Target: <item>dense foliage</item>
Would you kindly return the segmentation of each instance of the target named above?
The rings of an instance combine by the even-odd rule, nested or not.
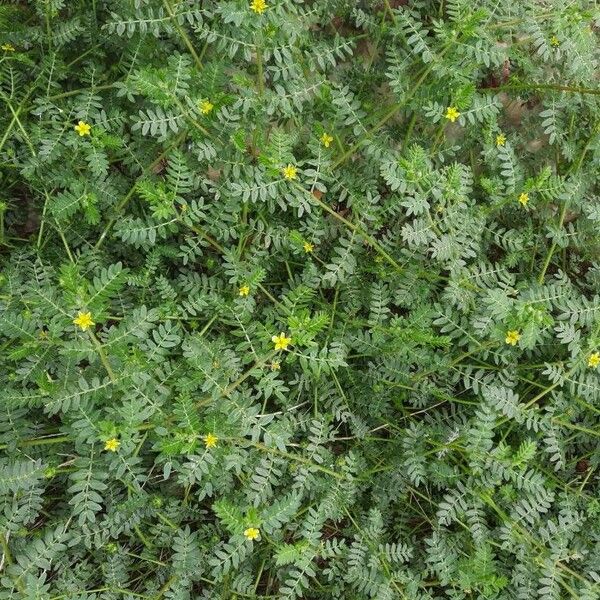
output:
[[[0,383],[0,599],[51,600],[241,598],[320,599],[596,599],[600,597],[600,121],[599,54],[600,11],[593,0],[77,0],[5,0],[0,9]]]

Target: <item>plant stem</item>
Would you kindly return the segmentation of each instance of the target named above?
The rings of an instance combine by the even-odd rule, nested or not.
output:
[[[151,164],[147,166],[135,181],[126,195],[115,208],[114,214],[102,232],[94,247],[94,250],[98,250],[101,246],[106,238],[107,234],[118,219],[122,210],[127,204],[135,192],[138,182],[140,181],[150,172],[175,148],[180,145],[187,135],[187,131],[182,131],[176,138],[171,145],[160,154]]]
[[[188,36],[177,20],[177,16],[174,14],[171,6],[169,0],[163,0],[163,3],[168,14],[172,22],[189,51],[193,58],[199,70],[203,70],[203,65],[192,44]]]
[[[91,339],[95,346],[101,361],[107,372],[112,383],[115,383],[117,380],[108,360],[107,356],[101,344],[95,335],[91,330],[87,330]]]

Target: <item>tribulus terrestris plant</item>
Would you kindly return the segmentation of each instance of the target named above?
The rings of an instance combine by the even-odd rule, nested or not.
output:
[[[330,599],[595,599],[600,598],[600,118],[599,55],[600,10],[593,0],[355,0],[6,0],[0,7],[0,378],[0,598],[41,600]]]

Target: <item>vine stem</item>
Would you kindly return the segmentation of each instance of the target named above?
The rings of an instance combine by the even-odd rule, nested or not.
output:
[[[364,142],[376,132],[401,110],[414,96],[433,68],[435,61],[433,61],[423,72],[415,84],[411,89],[410,93],[400,102],[393,104],[384,115],[366,134],[362,139],[357,142],[339,158],[333,163],[331,169],[335,170],[356,152]],[[443,57],[449,49],[451,45],[447,45],[441,52],[439,58]]]
[[[185,221],[185,220],[180,217],[177,221],[204,239],[217,251],[223,255],[227,255],[228,254],[227,250],[212,237],[202,229]],[[260,282],[257,286],[269,299],[273,303],[283,310],[286,314],[290,314],[289,309],[275,298]]]
[[[400,273],[404,272],[404,267],[397,262],[375,239],[359,226],[353,223],[341,215],[321,200],[317,198],[308,190],[304,188],[299,184],[296,184],[297,189],[303,191],[310,197],[310,201],[315,203],[358,235],[369,244],[392,266]],[[433,281],[440,278],[425,270],[421,270],[419,273],[423,278]]]
[[[13,116],[13,120],[19,127],[24,137],[26,143],[34,159],[37,155],[30,139],[20,120],[19,115],[21,106],[18,107],[16,112],[14,109],[8,98],[5,97],[5,102]]]
[[[600,89],[596,89],[574,86],[568,86],[553,84],[524,83],[522,84],[512,84],[495,87],[487,87],[481,88],[481,90],[494,92],[501,91],[533,90],[551,90],[585,94],[600,95]]]
[[[257,65],[257,77],[258,91],[259,97],[262,97],[264,93],[264,82],[263,65],[262,46],[257,45],[256,49]]]
[[[309,192],[304,188],[298,184],[298,187],[310,195],[312,201],[316,202],[321,208],[330,214],[360,236],[362,237],[371,245],[393,266],[400,272],[404,270],[402,266],[390,256],[382,246],[371,236],[360,227],[356,225],[332,209],[332,208]]]
[[[576,163],[574,163],[568,174],[571,175],[576,174],[579,170],[594,138],[600,132],[600,123],[596,123],[593,129],[593,131]],[[553,241],[543,263],[542,269],[538,278],[538,284],[543,284],[547,270],[549,266],[554,253],[557,247],[557,242]],[[558,224],[558,229],[562,230],[566,213],[571,201],[571,195],[564,202],[561,211]]]
[[[75,261],[67,241],[63,231],[57,219],[55,219],[56,223],[54,227],[59,234],[64,246],[67,253],[69,259],[72,264],[75,264]],[[43,220],[42,223],[43,225]]]
[[[363,531],[352,516],[348,509],[344,507],[344,511],[354,527],[360,535],[362,539],[373,553],[377,556],[378,560],[390,582],[403,599],[407,599],[405,595],[398,585],[394,578],[387,560],[380,553],[377,548],[372,544],[368,534]]]
[[[108,360],[108,358],[101,344],[95,334],[90,330],[88,330],[89,335],[96,349],[101,361],[107,372],[112,383],[116,383],[117,379]]]
[[[38,234],[36,247],[37,246],[38,253],[39,252],[43,235],[44,226],[46,213],[47,211],[47,207],[49,200],[49,195],[46,189],[44,189],[45,199],[42,212],[41,219],[40,228]]]
[[[270,447],[258,442],[249,442],[249,445],[264,452],[299,462],[333,477],[340,480],[346,480],[345,476],[338,472],[322,466],[296,454],[284,452]],[[245,443],[248,443],[248,440],[244,440]]]
[[[132,197],[137,187],[138,182],[140,181],[167,156],[170,151],[180,145],[187,135],[187,131],[183,131],[168,148],[163,151],[151,164],[147,166],[136,180],[126,195],[115,208],[115,213],[104,229],[94,247],[94,250],[98,250],[105,240],[108,233],[119,217],[120,213]]]
[[[60,436],[35,438],[18,442],[18,447],[25,447],[47,445],[62,443],[66,442],[71,440],[70,436],[66,435],[62,435]],[[0,450],[4,450],[8,448],[8,444],[0,444]]]
[[[256,368],[262,366],[272,359],[279,352],[273,351],[262,358],[257,359],[250,368],[245,371],[241,376],[219,393],[219,398],[226,398],[253,373]],[[196,403],[197,407],[205,406],[213,402],[214,398],[212,396],[208,396]]]
[[[200,58],[196,52],[188,36],[185,31],[178,22],[177,17],[174,13],[170,4],[169,0],[163,0],[163,3],[168,14],[172,22],[186,46],[190,52],[199,69],[202,70],[203,66],[202,62]]]
[[[37,79],[32,88],[26,95],[23,99],[19,106],[17,107],[16,111],[12,111],[12,107],[11,110],[13,116],[11,121],[7,127],[1,140],[0,141],[0,151],[2,150],[7,139],[14,126],[18,119],[19,115],[24,108],[27,101],[29,97],[33,92]],[[10,106],[10,103],[3,97],[4,101]]]
[[[7,566],[12,564],[12,558],[9,547],[8,542],[3,533],[0,536],[0,545],[2,546],[3,556],[2,562],[6,562]],[[1,566],[0,570],[2,570]]]

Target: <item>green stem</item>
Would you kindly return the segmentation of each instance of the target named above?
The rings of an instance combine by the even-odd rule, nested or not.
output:
[[[91,330],[87,330],[91,339],[95,346],[101,361],[107,372],[112,383],[115,383],[117,379],[111,367],[106,354],[101,344],[95,335]]]
[[[40,249],[43,232],[47,207],[49,200],[49,196],[46,189],[44,190],[45,196],[44,206],[43,207],[39,232],[38,231],[37,245],[38,253]]]
[[[588,151],[590,146],[596,135],[598,135],[600,128],[600,123],[595,123],[592,134],[589,138],[578,159],[569,172],[570,175],[578,172]],[[543,284],[546,273],[557,246],[557,242],[553,241],[544,261],[538,280],[539,285]],[[558,229],[562,230],[567,210],[572,196],[569,195],[563,204],[559,218]]]
[[[61,99],[75,95],[92,90],[95,92],[111,89],[117,84],[113,83],[104,85],[88,87],[89,88],[81,88],[60,93],[52,96],[48,96],[45,100],[53,101]]]
[[[600,89],[596,89],[574,86],[569,86],[553,84],[525,83],[520,84],[512,84],[495,87],[485,87],[480,89],[486,91],[490,91],[494,93],[500,91],[532,90],[551,90],[585,94],[600,95]]]
[[[391,106],[381,119],[368,131],[364,137],[354,144],[351,148],[332,164],[332,170],[336,169],[353,155],[367,139],[368,139],[384,125],[414,97],[416,93],[427,77],[437,62],[433,60],[430,65],[423,71],[421,75],[402,102],[397,103]],[[448,45],[441,51],[439,58],[442,58],[450,48],[452,46]]]
[[[174,14],[171,6],[169,0],[163,0],[163,3],[168,14],[172,22],[188,49],[193,58],[196,63],[197,67],[201,70],[203,69],[203,65],[190,40],[185,31],[181,26],[178,21],[176,15]]]
[[[31,141],[20,120],[19,115],[23,106],[19,106],[15,112],[8,98],[5,98],[5,102],[13,116],[13,119],[7,130],[11,129],[13,124],[16,123],[21,131],[24,137],[26,143],[33,157],[36,157],[36,153]],[[0,149],[4,142],[4,138],[1,145],[0,143]]]
[[[403,272],[404,270],[402,266],[394,260],[380,244],[371,236],[360,227],[356,225],[335,211],[329,206],[299,185],[297,187],[310,195],[311,201],[316,203],[323,209],[356,233],[366,241],[374,248],[399,272]]]
[[[17,444],[18,447],[26,447],[46,445],[56,444],[70,441],[70,436],[62,435],[63,436],[48,437],[36,438],[22,441]],[[0,450],[5,450],[8,446],[8,444],[0,444]]]
[[[257,77],[258,93],[259,97],[262,97],[264,93],[264,82],[263,65],[262,46],[257,45],[256,49],[257,57]]]
[[[322,466],[301,456],[294,454],[281,451],[264,445],[264,444],[257,442],[249,442],[251,446],[268,453],[295,461],[308,466],[333,477],[340,480],[344,480],[347,478],[340,473]],[[240,440],[240,441],[248,443],[247,440]]]
[[[145,168],[140,176],[136,180],[126,195],[115,208],[114,214],[104,229],[94,247],[94,250],[98,250],[105,240],[107,235],[120,216],[121,212],[133,196],[137,188],[137,184],[149,173],[175,148],[180,145],[187,135],[187,131],[182,131],[177,137],[171,145],[166,149],[149,165]]]
[[[12,562],[12,558],[8,543],[3,533],[0,536],[0,544],[2,547],[3,552],[4,556],[4,561],[5,561],[7,565],[11,565],[13,561]]]
[[[57,220],[56,221],[56,225],[55,227],[58,232],[66,251],[70,261],[74,265],[76,261],[75,261],[68,244],[64,234]],[[43,220],[42,223],[43,225]]]

